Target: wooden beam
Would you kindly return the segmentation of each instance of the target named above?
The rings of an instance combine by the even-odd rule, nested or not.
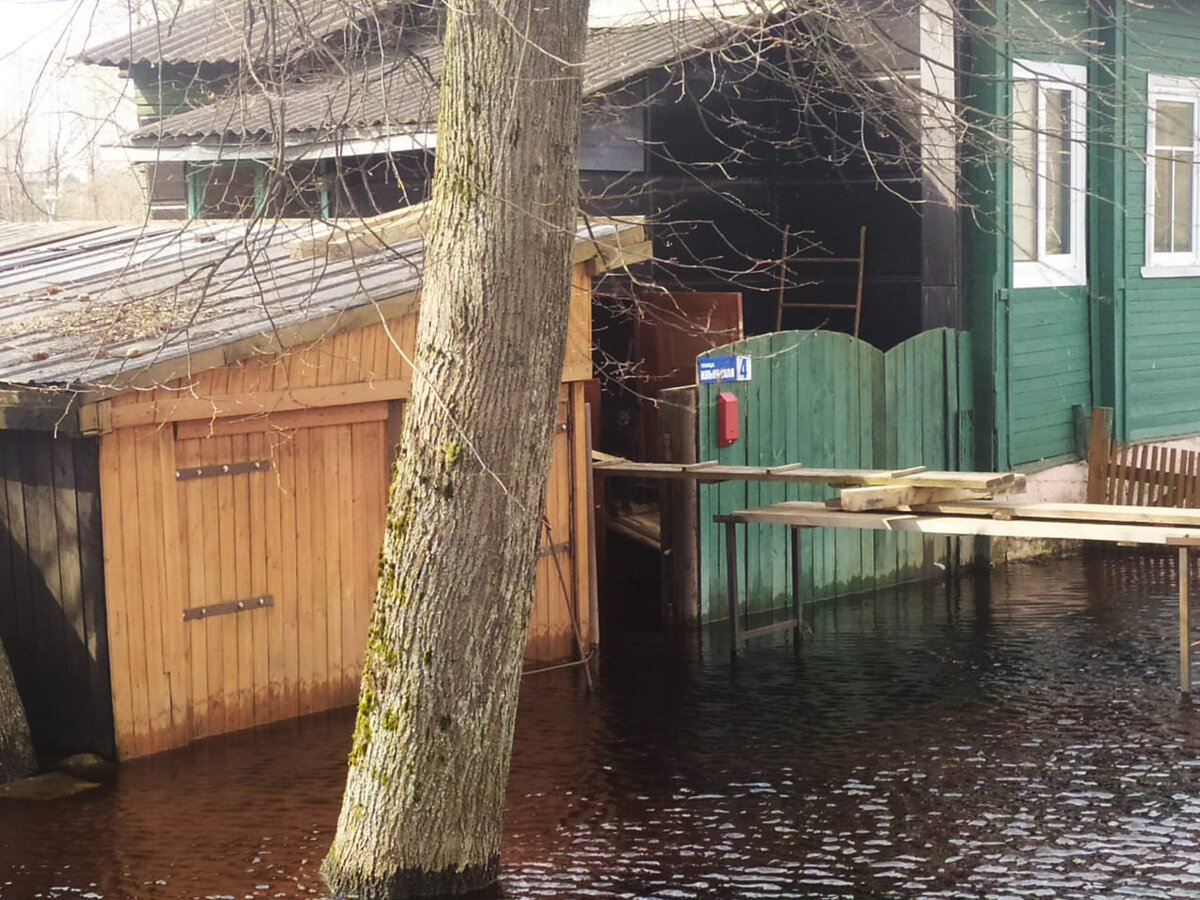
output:
[[[331,386],[299,387],[276,391],[217,395],[206,397],[181,396],[177,398],[115,407],[111,411],[112,429],[194,420],[211,420],[228,417],[258,416],[288,411],[406,399],[409,393],[411,381],[408,377],[394,380]]]
[[[978,472],[944,472],[924,471],[919,473],[899,479],[906,484],[922,487],[982,491],[993,492],[1004,488],[1010,491],[1024,490],[1025,476],[1016,473]]]
[[[80,435],[79,409],[69,401],[59,404],[44,403],[25,406],[0,406],[0,430],[15,430],[49,432],[65,437],[76,437]]]
[[[927,514],[970,516],[987,516],[1007,518],[1072,521],[1087,521],[1128,524],[1138,524],[1200,528],[1200,510],[1129,506],[1109,504],[1044,503],[1024,505],[986,501],[953,501],[917,505],[912,511]]]
[[[302,409],[247,416],[184,420],[176,423],[176,436],[177,440],[201,439],[220,436],[290,430],[301,428],[356,424],[387,420],[389,412],[388,401],[375,402]]]
[[[827,500],[825,504],[827,508],[851,511],[861,511],[909,508],[915,505],[986,498],[991,492],[950,488],[935,488],[904,484],[885,485],[842,489],[838,498]]]
[[[320,258],[332,260],[339,260],[377,253],[391,246],[424,236],[428,224],[427,213],[428,203],[421,203],[372,217],[351,221],[347,224],[333,223],[328,226],[326,233],[295,241],[289,245],[289,254],[293,259]]]
[[[850,512],[829,510],[821,502],[789,501],[770,506],[736,511],[728,516],[714,517],[718,521],[760,522],[788,525],[898,531],[939,535],[1016,537],[1034,539],[1101,541],[1166,546],[1171,539],[1200,540],[1200,527],[1189,529],[1179,527],[1079,521],[1012,519],[995,519],[987,517],[931,515],[918,513]]]
[[[1190,698],[1191,686],[1190,602],[1189,593],[1190,565],[1191,547],[1180,546],[1178,550],[1178,616],[1180,665],[1179,684],[1181,695],[1185,698]]]

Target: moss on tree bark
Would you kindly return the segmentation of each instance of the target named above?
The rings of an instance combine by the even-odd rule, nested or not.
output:
[[[393,484],[342,811],[322,873],[335,893],[367,900],[469,892],[495,881],[521,664],[533,589],[539,526],[565,342],[572,242],[578,185],[577,152],[581,61],[586,24],[586,0],[537,5],[529,0],[466,0],[448,7],[439,120],[439,143],[412,394],[406,414]]]

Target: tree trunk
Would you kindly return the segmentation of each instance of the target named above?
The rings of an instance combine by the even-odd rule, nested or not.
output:
[[[24,708],[16,689],[8,657],[0,642],[0,784],[28,776],[36,770],[36,759],[32,745]]]
[[[366,900],[465,892],[484,887],[497,878],[499,842],[555,406],[564,355],[577,185],[579,68],[586,26],[586,0],[537,5],[530,0],[464,0],[448,7],[439,123],[439,144],[411,400],[406,412],[393,484],[342,811],[323,872],[333,892]]]

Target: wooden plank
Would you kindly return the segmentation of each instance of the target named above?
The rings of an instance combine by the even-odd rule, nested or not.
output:
[[[19,690],[25,676],[26,652],[21,643],[17,608],[20,604],[15,598],[29,595],[25,584],[19,584],[16,577],[18,562],[13,557],[23,555],[10,521],[8,506],[8,494],[9,484],[6,466],[7,450],[20,439],[19,435],[0,432],[0,593],[14,598],[13,602],[0,602],[0,641],[6,648],[11,668]]]
[[[787,503],[759,509],[735,511],[730,518],[739,521],[768,522],[778,524],[833,528],[868,528],[938,535],[957,534],[1059,540],[1081,540],[1166,546],[1168,540],[1200,540],[1200,528],[1187,529],[1178,527],[1078,521],[1014,519],[994,519],[989,517],[945,516],[905,513],[832,511],[817,503]]]
[[[117,429],[141,425],[160,424],[190,420],[207,421],[230,417],[243,417],[336,406],[352,405],[408,398],[411,379],[406,378],[345,385],[294,385],[286,389],[259,393],[245,393],[236,390],[206,397],[179,396],[169,399],[114,407],[112,411],[112,428]]]
[[[212,480],[216,495],[216,503],[207,502],[217,510],[212,530],[206,539],[217,543],[218,552],[215,571],[220,573],[216,594],[212,602],[227,602],[241,597],[237,580],[236,522],[234,478],[220,478]],[[222,716],[221,731],[228,732],[243,727],[238,689],[238,634],[236,616],[224,616],[203,620],[214,628],[209,634],[210,647],[214,645],[220,654],[217,664],[219,677]],[[207,465],[222,459],[232,459],[232,437],[208,438],[204,444]],[[213,687],[213,675],[210,670],[210,691]]]
[[[268,563],[267,535],[270,528],[267,511],[267,482],[273,476],[267,471],[256,471],[243,476],[248,483],[249,497],[249,547],[251,592],[244,596],[251,597],[269,593],[267,569]],[[273,688],[270,675],[270,658],[271,640],[267,609],[259,609],[245,616],[252,631],[253,720],[256,725],[273,721],[272,702]],[[248,459],[264,459],[269,451],[263,433],[254,433],[246,436]]]
[[[282,619],[283,674],[280,719],[300,715],[300,692],[301,670],[299,643],[299,609],[298,578],[303,563],[297,532],[296,441],[294,435],[272,435],[274,443],[273,458],[279,462],[276,468],[276,483],[279,496],[280,589],[276,594],[277,602],[270,614]]]
[[[153,752],[151,709],[149,690],[151,675],[147,666],[147,649],[146,618],[143,605],[144,596],[139,505],[139,475],[137,455],[138,430],[126,430],[116,433],[119,438],[119,456],[117,464],[121,474],[121,485],[126,491],[120,508],[123,557],[120,564],[123,570],[125,591],[120,603],[126,613],[129,684],[132,708],[131,718],[132,728],[123,741],[119,730],[117,736],[118,750],[127,758]],[[104,502],[107,514],[108,503],[107,498]],[[110,535],[106,529],[106,543]]]
[[[185,555],[181,531],[183,524],[179,507],[179,489],[174,478],[177,467],[173,431],[169,428],[158,430],[157,444],[159,468],[155,475],[155,496],[158,502],[158,543],[160,550],[160,582],[162,591],[157,603],[163,644],[164,662],[163,669],[169,693],[171,717],[170,746],[179,746],[191,739],[191,666],[185,650],[184,629],[182,614],[187,605]]]
[[[296,432],[294,442],[296,555],[297,563],[297,609],[296,618],[298,657],[298,702],[301,715],[313,712],[318,708],[315,703],[318,668],[324,653],[323,645],[318,651],[313,609],[315,602],[314,575],[321,572],[314,565],[312,530],[312,492],[310,484],[310,472],[313,465],[311,449],[311,429],[303,429]]]
[[[281,476],[279,470],[278,435],[266,434],[263,438],[262,453],[272,461],[272,471],[264,475],[262,489],[262,520],[264,563],[263,570],[265,592],[277,598],[279,603],[285,603],[282,575],[283,566],[295,564],[293,560],[284,560],[282,554],[281,520],[282,516]],[[283,613],[274,605],[263,611],[262,632],[265,638],[267,661],[265,680],[265,712],[265,721],[276,721],[288,717],[283,700],[287,675],[285,665]]]
[[[101,503],[104,513],[101,523],[103,542],[103,563],[106,600],[110,687],[113,715],[114,745],[119,759],[129,758],[137,752],[134,693],[134,678],[131,647],[133,626],[129,604],[131,574],[127,562],[126,533],[124,528],[125,506],[129,501],[122,487],[121,453],[120,438],[114,434],[100,438],[98,469]]]
[[[206,571],[204,513],[203,507],[204,485],[197,479],[177,483],[183,532],[183,554],[181,562],[186,568],[186,596],[185,607],[208,605],[207,577],[216,577],[216,572]],[[189,623],[184,629],[186,651],[191,672],[191,696],[190,700],[191,738],[195,739],[213,733],[209,717],[209,699],[207,630],[203,623]],[[176,443],[176,457],[179,467],[200,466],[200,440],[183,440]]]
[[[222,599],[229,602],[256,595],[253,577],[251,534],[252,530],[250,502],[250,472],[231,477],[233,493],[233,548],[235,575],[233,594]],[[254,662],[256,653],[254,630],[255,613],[243,616],[228,616],[236,634],[237,656],[236,704],[238,728],[256,725],[254,714],[255,684]],[[249,460],[248,435],[235,435],[230,438],[232,461]]]
[[[67,652],[62,604],[62,585],[57,556],[59,551],[56,518],[56,505],[49,435],[29,434],[20,443],[20,473],[25,523],[25,552],[30,565],[30,585],[32,592],[25,602],[29,603],[33,630],[31,643],[36,652],[35,661],[37,703],[29,704],[34,708],[33,723],[43,734],[53,734],[64,726],[59,708],[65,701],[68,689],[61,664]]]
[[[356,675],[361,677],[368,611],[370,607],[372,564],[376,561],[379,547],[373,545],[374,528],[371,517],[382,515],[372,494],[383,491],[381,458],[383,452],[374,438],[382,429],[381,425],[351,425],[352,460],[350,491],[353,497],[350,524],[343,534],[348,536],[351,549],[344,562],[347,567],[349,588],[346,605],[348,627],[344,628],[343,660],[349,679],[349,695],[353,703]]]
[[[842,489],[839,497],[825,502],[828,508],[850,511],[865,511],[881,509],[891,509],[963,500],[976,500],[989,498],[989,492],[964,490],[955,488],[934,488],[903,485],[891,485],[879,487],[853,488]]]
[[[1017,473],[961,472],[939,472],[927,471],[914,475],[901,477],[897,480],[905,484],[920,487],[955,489],[996,492],[1005,489],[1016,491],[1024,489],[1025,477]]]
[[[114,753],[112,698],[110,683],[110,652],[108,638],[106,587],[104,568],[99,467],[99,441],[95,439],[80,439],[73,441],[75,481],[80,555],[81,589],[85,639],[85,661],[88,681],[87,688],[89,719],[87,746],[108,758]]]
[[[1180,505],[1195,509],[1196,505],[1196,485],[1198,485],[1198,467],[1196,467],[1196,460],[1200,460],[1200,455],[1189,449],[1187,456],[1187,465],[1183,470],[1183,499]]]
[[[191,606],[224,602],[228,570],[223,552],[222,527],[231,495],[225,496],[230,484],[224,478],[194,482],[199,489],[193,496],[199,512],[200,542],[195,549],[196,563],[204,570],[204,578],[196,583],[203,586],[203,594],[188,599]],[[205,730],[197,736],[219,734],[226,731],[225,640],[226,625],[218,619],[207,619],[188,626],[191,632],[204,631],[200,643],[206,648],[205,669],[206,692],[203,698],[197,696],[196,705],[204,702],[205,710],[196,718],[205,722]],[[210,465],[225,451],[228,438],[210,438],[198,442],[196,458],[199,465]]]
[[[773,467],[722,463],[718,466],[706,467],[690,471],[679,465],[667,463],[650,463],[606,460],[594,464],[593,468],[598,474],[623,476],[697,480],[702,483],[765,480],[797,484],[810,484],[843,487],[886,485],[900,478],[906,478],[908,483],[920,486],[938,487],[971,486],[981,483],[987,484],[989,476],[993,484],[1018,483],[1019,479],[1012,473],[960,473],[954,472],[930,473],[927,484],[922,466],[891,470],[816,467],[805,467],[774,473],[768,471]],[[954,483],[956,476],[977,476],[969,484],[959,485]]]
[[[1131,504],[1137,506],[1145,505],[1146,485],[1149,463],[1148,455],[1149,451],[1149,445],[1143,445],[1133,447],[1137,458],[1136,469],[1134,473],[1133,491]]]
[[[1107,472],[1110,460],[1109,453],[1111,447],[1112,421],[1112,409],[1096,407],[1092,409],[1088,444],[1087,475],[1087,502],[1092,503],[1105,503],[1107,490]]]
[[[363,344],[359,359],[357,376],[354,380],[358,382],[373,382],[379,375],[377,353],[380,346],[380,334],[383,327],[382,323],[376,323],[362,329]]]
[[[860,426],[861,376],[857,341],[846,339],[833,346],[837,352],[829,354],[832,403],[830,407],[833,462],[845,460],[854,464],[862,463],[858,456],[858,437]],[[863,577],[862,534],[844,530],[834,533],[834,592],[838,595],[852,591]],[[787,531],[759,526],[761,531],[769,531],[776,539],[782,549],[787,540]],[[785,585],[787,572],[786,557],[781,554],[778,569]]]
[[[355,702],[359,680],[355,665],[358,642],[354,619],[356,558],[354,539],[354,519],[356,515],[356,498],[353,491],[354,470],[359,463],[354,457],[350,425],[341,425],[324,429],[329,432],[329,445],[338,462],[338,479],[330,484],[329,505],[337,522],[337,530],[330,538],[329,547],[337,563],[329,568],[336,570],[337,592],[330,601],[337,609],[336,629],[331,627],[331,642],[336,635],[338,644],[332,658],[337,676],[335,683],[336,705],[349,705]]]
[[[573,601],[584,654],[588,652],[588,636],[593,628],[590,619],[590,592],[591,544],[588,538],[589,521],[587,472],[590,449],[587,437],[587,409],[585,399],[585,385],[580,382],[570,385],[570,465],[571,567],[573,579]]]
[[[309,429],[309,463],[307,472],[310,516],[308,523],[308,532],[312,569],[312,602],[309,610],[314,656],[312,663],[312,704],[316,711],[330,708],[330,687],[332,679],[330,660],[328,613],[330,598],[328,594],[328,567],[333,561],[327,558],[326,531],[334,511],[326,507],[326,475],[331,461],[327,460],[325,441],[320,429]]]
[[[177,438],[181,440],[221,435],[247,434],[259,432],[289,430],[305,427],[318,427],[386,420],[388,412],[387,401],[378,401],[340,406],[314,408],[243,417],[181,421],[175,424]]]
[[[57,735],[58,740],[74,746],[83,746],[87,740],[87,726],[90,720],[86,639],[83,606],[83,592],[73,440],[59,438],[48,441],[53,483],[54,509],[61,605],[64,631],[62,637],[65,652],[56,665],[62,670],[64,691],[58,700],[61,731]]]
[[[1008,519],[1034,519],[1156,525],[1200,528],[1200,510],[1128,506],[1105,504],[1046,503],[1032,504],[1008,504],[1001,501],[980,500],[933,503],[919,506],[915,511],[928,514],[1001,517]]]

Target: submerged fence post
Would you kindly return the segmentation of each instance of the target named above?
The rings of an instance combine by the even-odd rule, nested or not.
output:
[[[1178,559],[1179,605],[1180,692],[1183,698],[1190,699],[1191,683],[1191,652],[1189,610],[1190,547],[1180,545]]]
[[[804,628],[801,595],[801,561],[800,528],[796,526],[790,526],[791,557],[791,585],[793,616],[795,623],[793,634],[794,647],[798,648],[802,639]]]
[[[730,627],[730,653],[731,661],[736,661],[740,642],[737,604],[738,596],[737,560],[736,543],[736,524],[734,520],[724,518],[727,577],[727,587]]]

